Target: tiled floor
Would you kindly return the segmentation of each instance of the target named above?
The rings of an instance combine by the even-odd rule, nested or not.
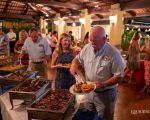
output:
[[[115,110],[114,119],[115,120],[150,120],[150,96],[149,96],[145,93],[140,94],[138,90],[137,92],[136,85],[131,85],[119,83],[121,84],[119,84],[118,97]],[[55,78],[56,71],[52,70],[49,67],[49,73],[48,75],[50,80],[54,80]]]

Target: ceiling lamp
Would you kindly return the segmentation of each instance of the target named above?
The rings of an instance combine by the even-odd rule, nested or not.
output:
[[[46,13],[46,17],[49,17],[48,13],[47,15]]]
[[[138,31],[141,31],[140,27],[139,29],[138,27]]]
[[[130,30],[128,26],[126,29],[126,30]]]

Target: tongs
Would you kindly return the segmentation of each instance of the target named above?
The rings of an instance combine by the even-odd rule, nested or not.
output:
[[[82,81],[82,83],[86,83],[86,80],[81,76],[79,74],[75,73],[74,76],[77,82],[77,83],[81,83]]]

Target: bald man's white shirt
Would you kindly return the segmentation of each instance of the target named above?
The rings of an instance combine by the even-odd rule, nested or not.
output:
[[[79,60],[79,61],[84,67],[85,71],[86,79],[90,81],[99,80],[101,82],[105,81],[114,76],[117,77],[122,77],[124,73],[125,63],[120,53],[116,48],[112,46],[108,43],[105,43],[103,47],[96,53],[95,54],[92,46],[89,42],[81,51],[80,54],[75,57]],[[106,87],[103,89],[108,89],[116,87],[117,84],[112,86]]]

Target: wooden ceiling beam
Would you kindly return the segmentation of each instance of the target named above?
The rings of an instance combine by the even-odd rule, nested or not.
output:
[[[103,19],[104,17],[103,16],[99,14],[95,14],[98,18]]]
[[[28,11],[29,7],[28,3],[27,5],[26,3],[26,7],[23,13],[23,15],[26,15]]]
[[[3,10],[3,13],[6,13],[8,7],[10,2],[12,1],[8,0],[7,0],[5,6]]]
[[[132,11],[134,10],[130,10],[125,12],[127,12],[127,13],[134,17],[135,15],[136,17],[136,12]]]
[[[16,1],[26,3],[30,3],[41,4],[45,4],[51,6],[58,6],[67,8],[78,9],[82,9],[82,6],[75,4],[71,2],[66,2],[64,3],[60,2],[56,2],[53,0],[13,0]]]
[[[109,12],[109,9],[101,9],[97,10],[94,8],[89,8],[88,11],[89,14],[98,14],[102,13]]]
[[[150,6],[150,0],[135,0],[137,1],[133,1],[125,3],[121,3],[121,9],[124,11],[136,9],[145,8],[149,8]]]
[[[79,16],[80,15],[80,11],[76,11],[78,12],[65,13],[61,13],[61,17],[62,17],[75,16]]]
[[[4,13],[6,14],[0,13],[0,18],[4,18],[17,19],[22,19],[29,20],[33,20],[33,17],[28,15],[24,15],[11,13]]]
[[[58,9],[52,6],[49,6],[51,9],[57,13],[61,13]]]

